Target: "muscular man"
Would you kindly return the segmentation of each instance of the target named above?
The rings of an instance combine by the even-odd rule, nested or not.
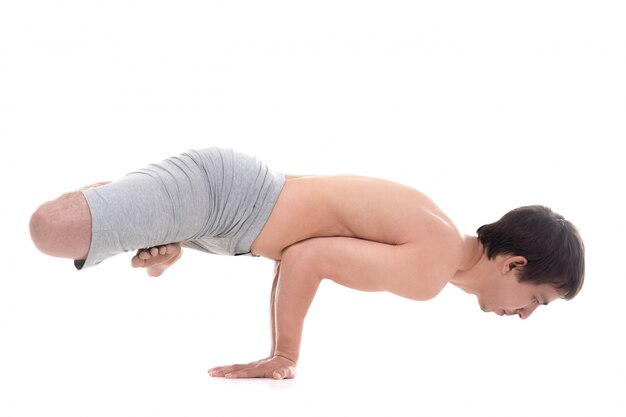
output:
[[[210,148],[191,151],[139,170],[111,183],[99,183],[79,191],[68,193],[39,207],[32,216],[30,223],[31,236],[36,246],[47,255],[74,259],[77,269],[93,266],[114,255],[131,250],[138,250],[131,262],[133,267],[145,267],[150,275],[157,276],[182,256],[182,246],[216,254],[262,256],[276,261],[271,298],[272,348],[267,358],[248,364],[217,367],[209,370],[210,376],[289,378],[295,377],[304,318],[322,279],[326,278],[353,289],[368,291],[388,291],[401,296],[420,301],[431,299],[450,283],[477,297],[481,310],[503,316],[516,314],[524,320],[539,306],[560,298],[571,299],[580,291],[584,276],[584,245],[576,228],[561,216],[542,206],[528,206],[513,210],[494,223],[479,227],[476,236],[462,235],[442,210],[424,194],[410,187],[379,179],[354,176],[286,176],[272,171],[255,158],[227,149]]]

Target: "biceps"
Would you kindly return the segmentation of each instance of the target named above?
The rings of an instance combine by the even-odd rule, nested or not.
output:
[[[319,274],[322,278],[327,278],[347,287],[363,291],[378,291],[389,290],[393,283],[405,279],[414,273],[409,265],[410,257],[405,248],[361,239],[342,237],[313,238],[299,244],[308,246],[302,247],[313,259]]]

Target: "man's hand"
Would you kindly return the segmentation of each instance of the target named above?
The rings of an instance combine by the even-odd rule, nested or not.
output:
[[[275,355],[275,356],[246,364],[239,364],[227,366],[222,366],[209,369],[208,374],[213,377],[240,378],[268,378],[281,379],[294,378],[296,375],[296,362],[281,356]]]

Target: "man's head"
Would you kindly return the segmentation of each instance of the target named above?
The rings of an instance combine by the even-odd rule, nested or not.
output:
[[[548,285],[557,291],[563,298],[570,300],[579,292],[583,284],[585,267],[584,252],[584,245],[576,226],[545,206],[525,206],[510,211],[495,223],[484,225],[477,230],[478,238],[485,250],[488,259],[492,260],[499,256],[510,257],[513,261],[508,267],[516,269],[518,282],[538,285]]]

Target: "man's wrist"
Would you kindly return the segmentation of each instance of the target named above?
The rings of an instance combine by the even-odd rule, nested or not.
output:
[[[280,357],[285,359],[291,362],[293,362],[293,364],[297,364],[298,356],[299,355],[295,354],[278,350],[276,350],[273,355],[275,357]]]

